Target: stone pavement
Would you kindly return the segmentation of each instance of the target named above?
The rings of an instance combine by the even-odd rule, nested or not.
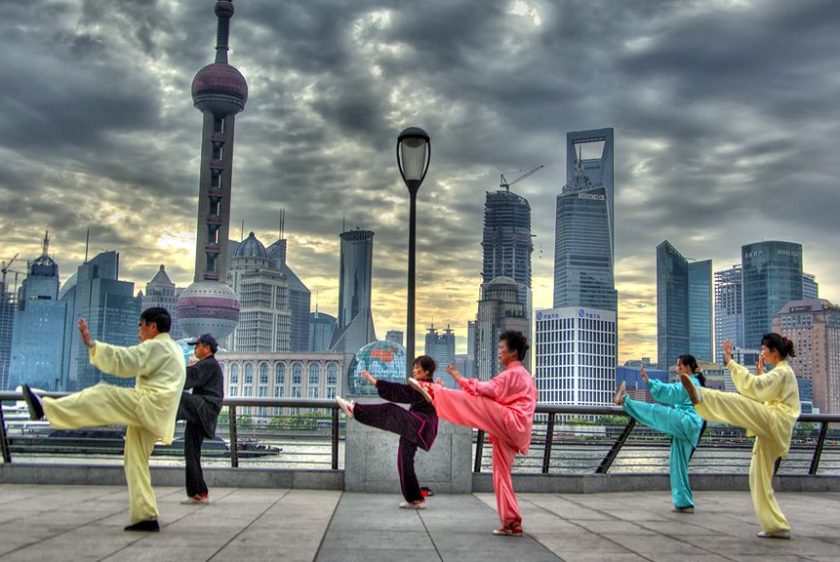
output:
[[[153,560],[157,561],[204,560],[299,560],[340,561],[367,560],[490,562],[495,560],[640,561],[644,560],[739,561],[835,561],[840,559],[840,494],[779,493],[780,504],[793,523],[793,541],[756,539],[757,527],[747,492],[698,492],[696,514],[672,514],[668,492],[593,494],[521,494],[526,536],[522,538],[494,537],[489,532],[498,525],[492,494],[440,495],[429,498],[426,511],[397,510],[399,496],[290,489],[212,489],[212,504],[204,506],[181,505],[183,490],[170,487],[157,487],[162,527],[160,534],[125,533],[122,528],[127,522],[127,493],[123,486],[49,486],[0,484],[0,561]]]

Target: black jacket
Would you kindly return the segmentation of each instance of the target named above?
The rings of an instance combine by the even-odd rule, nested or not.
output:
[[[186,368],[186,380],[184,390],[192,389],[192,395],[201,399],[198,409],[202,422],[202,427],[206,436],[212,438],[215,433],[216,423],[221,410],[224,393],[224,383],[222,370],[215,357],[211,355]]]
[[[378,379],[376,385],[379,396],[384,399],[392,402],[410,404],[409,411],[412,415],[410,424],[416,439],[412,436],[407,436],[423,450],[428,451],[434,442],[438,431],[438,418],[434,406],[423,398],[414,388],[405,384]]]

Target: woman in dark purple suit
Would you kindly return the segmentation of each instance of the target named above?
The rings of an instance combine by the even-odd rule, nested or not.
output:
[[[364,370],[361,376],[375,386],[380,397],[390,402],[382,404],[356,404],[337,395],[336,400],[349,419],[355,419],[361,423],[400,435],[397,464],[404,501],[399,504],[400,509],[425,509],[425,503],[415,471],[414,462],[415,454],[418,447],[426,451],[430,449],[437,435],[438,419],[434,406],[425,400],[423,396],[409,385],[377,379]],[[436,368],[435,362],[431,357],[424,355],[414,359],[412,374],[414,379],[431,382]],[[407,410],[396,403],[411,404]]]

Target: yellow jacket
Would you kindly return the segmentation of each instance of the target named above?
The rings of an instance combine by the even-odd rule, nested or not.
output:
[[[186,369],[183,355],[177,344],[173,341],[168,333],[161,333],[154,338],[130,347],[120,347],[97,341],[89,353],[91,364],[105,373],[120,377],[136,377],[135,389],[140,395],[135,411],[147,430],[155,434],[165,444],[171,443],[174,436],[177,412],[186,377]]]
[[[795,423],[800,415],[800,404],[797,380],[793,370],[785,360],[780,361],[773,369],[761,375],[753,375],[744,367],[730,359],[728,366],[731,377],[739,393],[748,398],[762,402],[770,409],[775,426],[769,428],[774,438],[774,444],[780,452],[781,456],[787,456]]]

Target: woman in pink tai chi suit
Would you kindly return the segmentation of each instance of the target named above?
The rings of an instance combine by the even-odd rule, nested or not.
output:
[[[488,433],[492,444],[493,480],[498,512],[502,527],[493,531],[494,535],[511,536],[522,536],[522,517],[513,488],[511,474],[514,457],[517,452],[524,454],[529,450],[533,420],[538,393],[534,378],[521,364],[529,347],[526,339],[519,331],[507,331],[500,335],[498,345],[498,360],[506,369],[490,380],[485,382],[463,377],[453,365],[447,366],[447,371],[464,391],[452,390],[437,384],[412,379],[408,382],[435,406],[438,417],[460,425],[475,427]]]

